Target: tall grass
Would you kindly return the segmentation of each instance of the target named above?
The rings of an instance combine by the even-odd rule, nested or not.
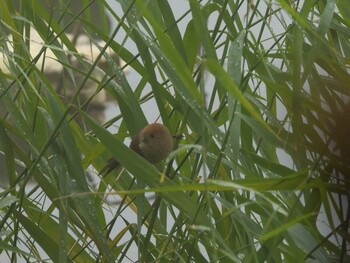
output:
[[[83,1],[79,12],[69,11],[70,2],[57,4],[55,0],[46,10],[39,1],[20,1],[16,8],[11,1],[0,1],[0,49],[3,59],[0,75],[0,151],[3,158],[0,207],[1,258],[15,262],[97,262],[349,262],[349,216],[350,128],[349,109],[350,5],[347,0],[331,1],[246,1],[242,0],[210,1],[182,1],[184,13],[177,15],[169,1],[125,1]],[[139,157],[126,146],[124,141],[148,123],[142,107],[150,102],[160,119],[173,133],[185,135],[177,142],[177,148],[164,163],[154,166]],[[106,91],[118,104],[120,114],[102,125],[92,118],[87,111],[93,100]],[[91,38],[91,45],[100,49],[99,53],[91,63],[77,52],[74,41],[67,36],[67,30],[76,25]],[[45,71],[49,51],[64,70],[61,84],[73,91],[68,98],[59,93]],[[86,175],[97,177],[92,166],[99,170],[112,154],[125,167],[103,178],[96,189],[87,183]],[[113,29],[105,21],[102,27],[92,21],[90,4],[95,4],[101,10],[106,9],[118,23]],[[107,50],[111,50],[124,61],[139,81],[136,87]],[[45,42],[35,55],[30,53],[30,32],[35,29]],[[80,98],[90,80],[97,85],[88,97]],[[118,122],[118,134],[112,135],[105,128]],[[108,73],[100,69],[97,64],[102,59],[107,61]],[[106,192],[119,201],[110,203],[105,198]],[[149,191],[155,198],[147,198]],[[126,216],[126,209],[134,216]],[[81,76],[81,81],[76,81],[77,74]]]

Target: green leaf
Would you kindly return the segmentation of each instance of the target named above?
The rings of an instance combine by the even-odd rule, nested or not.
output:
[[[94,122],[91,118],[85,115],[85,118],[88,123],[97,136],[114,157],[123,166],[141,182],[150,187],[158,188],[165,188],[168,186],[173,186],[176,184],[168,178],[163,176],[155,167],[122,143],[101,127]],[[161,196],[176,206],[181,211],[189,217],[193,223],[207,226],[211,226],[209,219],[202,210],[198,210],[197,206],[183,191],[172,193],[162,192]]]
[[[58,245],[59,240],[53,238],[52,236],[48,235],[39,227],[32,221],[27,218],[27,217],[16,211],[14,211],[14,214],[21,224],[26,230],[35,240],[54,262],[58,262],[59,258],[59,243]],[[73,262],[67,255],[64,260],[66,261],[64,262]]]

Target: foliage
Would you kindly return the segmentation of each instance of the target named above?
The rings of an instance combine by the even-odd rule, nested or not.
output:
[[[13,261],[96,262],[134,262],[314,262],[349,261],[349,210],[350,134],[349,106],[350,6],[347,0],[311,1],[261,1],[227,0],[182,2],[184,12],[177,16],[170,1],[84,1],[80,12],[74,13],[69,10],[70,0],[45,10],[40,1],[23,1],[16,8],[11,1],[0,1],[0,48],[3,60],[0,82],[0,149],[6,163],[1,188],[0,248],[2,257]],[[133,153],[123,142],[148,122],[142,108],[152,102],[154,110],[173,133],[184,135],[167,161],[155,167]],[[120,114],[101,125],[86,113],[94,98],[106,90],[118,104]],[[45,73],[46,54],[49,50],[64,69],[64,80],[68,79],[74,93],[65,100]],[[100,49],[93,62],[88,62],[65,32],[76,23],[91,39],[91,45]],[[90,165],[100,170],[110,155],[118,156],[124,168],[102,178],[97,189],[87,183],[87,175],[98,177]],[[94,3],[100,10],[107,9],[118,24],[108,32],[107,23],[101,28],[92,22],[89,6]],[[30,52],[29,32],[35,28],[45,43],[35,56]],[[88,81],[96,82],[96,89],[82,102],[79,96],[84,90]],[[103,59],[107,60],[110,72],[99,79],[94,72],[103,72],[96,64]],[[122,71],[128,66],[139,81],[133,88],[130,78]],[[106,51],[111,50],[127,63],[123,68]],[[120,197],[120,202],[110,203],[104,199],[107,191],[110,196]],[[117,135],[111,135],[105,128],[117,123]],[[135,215],[130,219],[125,216],[126,208]],[[75,82],[76,73],[82,76],[82,82]],[[155,193],[155,198],[146,198],[148,192]],[[73,58],[79,62],[77,67],[71,63]],[[133,247],[137,248],[137,256],[133,256]],[[96,36],[106,44],[94,40]]]

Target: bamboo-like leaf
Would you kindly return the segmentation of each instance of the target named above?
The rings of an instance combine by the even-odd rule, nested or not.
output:
[[[86,120],[91,126],[93,130],[101,141],[117,160],[139,180],[150,187],[167,187],[175,184],[170,180],[166,176],[162,182],[160,173],[156,168],[121,142],[116,139],[109,133],[101,127],[97,125],[94,121],[87,116],[85,116]],[[170,202],[172,202],[179,210],[184,212],[195,224],[202,224],[206,226],[210,226],[209,220],[202,210],[197,211],[196,205],[183,191],[171,194],[163,191],[162,196]]]
[[[43,249],[49,256],[53,261],[58,261],[59,255],[58,243],[56,243],[60,240],[55,239],[51,236],[48,235],[42,230],[32,221],[23,215],[15,211],[15,215],[18,220],[19,220],[21,224],[26,230],[36,241]],[[68,256],[66,256],[65,261],[68,262],[74,262],[70,260]]]
[[[8,173],[1,171],[0,207],[1,261],[110,262],[138,261],[143,262],[309,262],[350,261],[346,246],[348,239],[346,204],[349,200],[349,139],[350,129],[348,124],[350,35],[350,7],[347,0],[313,1],[243,1],[170,1],[154,0],[84,1],[52,1],[48,6],[41,1],[0,1],[0,88],[0,166],[5,160]],[[174,140],[175,149],[164,162],[154,167],[125,146],[124,142],[157,116],[161,115],[161,122],[178,134]],[[106,91],[118,104],[118,113],[100,126],[89,117],[99,98],[103,98]],[[94,168],[99,169],[110,156],[114,156],[124,167],[99,179]],[[53,60],[65,71],[52,82],[47,59]],[[103,128],[118,123],[117,134],[112,135]],[[80,39],[89,51],[80,53]],[[32,40],[34,29],[41,38]],[[85,59],[86,53],[94,53],[93,58]],[[118,57],[127,63],[119,65]]]

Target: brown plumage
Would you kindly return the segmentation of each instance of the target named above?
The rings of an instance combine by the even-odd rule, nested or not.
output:
[[[146,126],[131,139],[130,148],[151,163],[155,164],[166,158],[173,149],[173,137],[167,127],[158,123],[154,123]],[[106,175],[112,171],[119,166],[119,162],[114,158],[110,158],[105,166],[101,170],[98,175],[100,175],[106,172]]]

